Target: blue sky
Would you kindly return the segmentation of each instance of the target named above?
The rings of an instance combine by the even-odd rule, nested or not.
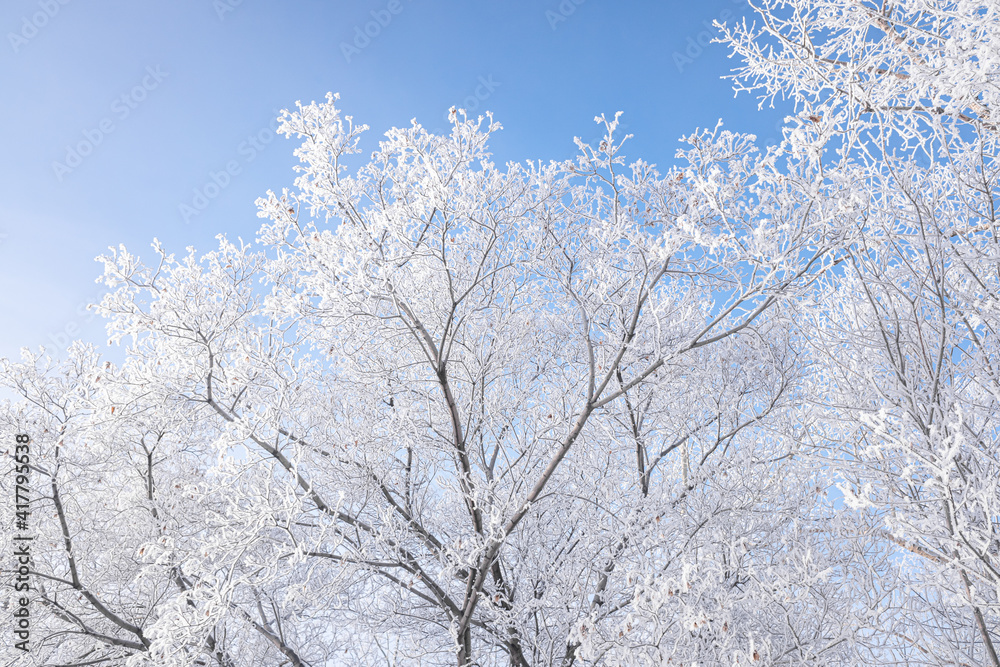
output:
[[[734,21],[750,12],[744,0],[534,0],[174,0],[170,2],[55,0],[5,0],[0,9],[0,147],[0,311],[0,356],[16,357],[20,347],[44,345],[56,353],[71,337],[104,343],[103,323],[81,307],[101,294],[95,257],[119,242],[147,257],[153,236],[178,255],[188,246],[211,251],[218,233],[252,239],[260,223],[253,202],[267,190],[292,186],[295,141],[274,135],[276,111],[339,91],[343,110],[370,127],[369,148],[386,129],[416,120],[431,130],[445,129],[444,114],[451,105],[491,111],[504,128],[492,142],[496,162],[569,158],[576,152],[572,137],[598,138],[594,115],[622,110],[624,130],[635,135],[628,155],[666,166],[672,163],[678,137],[722,119],[728,129],[757,133],[763,143],[779,136],[776,127],[789,108],[758,110],[756,100],[745,94],[734,99],[730,82],[721,79],[735,64],[721,44],[707,44],[707,26],[717,19]],[[219,176],[229,165],[234,176]]]

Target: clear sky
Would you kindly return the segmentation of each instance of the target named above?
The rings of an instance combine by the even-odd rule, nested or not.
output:
[[[576,152],[572,137],[598,138],[594,115],[622,110],[624,131],[634,134],[628,154],[666,167],[673,162],[678,137],[722,119],[728,129],[757,133],[763,144],[778,137],[776,126],[789,108],[758,110],[757,101],[744,93],[735,99],[729,81],[720,79],[735,65],[722,45],[708,43],[712,20],[736,20],[750,12],[744,0],[179,0],[162,1],[6,0],[0,6],[0,293],[0,356],[17,357],[19,347],[44,345],[55,353],[75,336],[103,344],[104,325],[81,307],[101,294],[95,257],[119,242],[147,258],[153,236],[178,255],[188,246],[211,251],[217,234],[253,239],[259,223],[253,201],[268,190],[292,186],[295,141],[274,135],[276,111],[339,91],[343,110],[371,127],[369,147],[389,128],[416,120],[432,131],[446,128],[444,116],[450,105],[491,111],[504,128],[492,142],[496,162],[569,158]],[[219,176],[229,165],[235,176]]]

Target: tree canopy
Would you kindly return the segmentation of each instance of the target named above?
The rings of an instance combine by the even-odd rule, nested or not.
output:
[[[488,150],[494,118],[452,112],[450,134],[434,135],[418,124],[390,130],[367,160],[358,146],[367,128],[343,113],[336,95],[283,113],[280,131],[301,141],[295,186],[257,200],[262,224],[255,244],[220,237],[217,250],[176,256],[154,242],[152,263],[120,247],[101,258],[109,293],[100,305],[111,339],[126,346],[125,362],[114,365],[81,341],[59,362],[36,350],[0,363],[0,381],[23,397],[0,408],[6,443],[22,432],[31,437],[33,647],[8,653],[19,665],[551,665],[1000,665],[1000,346],[1000,239],[996,216],[1000,7],[984,2],[761,0],[757,23],[719,26],[737,58],[736,87],[796,102],[780,145],[767,151],[719,125],[691,133],[669,168],[627,159],[618,116],[596,118],[606,136],[569,161],[495,165]],[[0,599],[11,610],[21,596],[5,570]],[[16,533],[4,526],[0,546],[13,553]]]

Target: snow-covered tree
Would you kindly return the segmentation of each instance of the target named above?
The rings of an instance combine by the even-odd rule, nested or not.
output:
[[[690,136],[680,167],[661,174],[643,161],[625,166],[615,120],[601,120],[608,136],[571,163],[494,166],[486,149],[493,122],[455,117],[451,136],[432,136],[418,126],[390,132],[367,164],[350,176],[346,168],[363,132],[330,99],[284,116],[283,131],[303,137],[296,190],[261,199],[261,249],[221,240],[218,251],[179,260],[157,247],[158,261],[148,267],[122,248],[104,259],[110,293],[101,306],[113,338],[130,346],[122,367],[107,367],[81,347],[68,366],[51,368],[36,355],[6,366],[5,377],[29,402],[7,412],[10,427],[34,434],[40,453],[37,475],[52,491],[40,512],[46,548],[36,564],[51,633],[40,642],[43,661],[122,660],[135,664],[332,664],[344,662],[567,664],[600,647],[593,638],[629,634],[629,618],[648,588],[682,580],[716,601],[688,605],[664,630],[693,657],[713,642],[691,638],[692,628],[728,634],[725,651],[750,658],[766,648],[753,634],[792,631],[756,622],[750,594],[722,594],[750,586],[746,553],[792,528],[802,501],[767,479],[783,473],[791,447],[779,422],[798,391],[801,371],[773,310],[830,265],[838,240],[828,234],[835,211],[809,191],[815,173],[780,174],[743,138],[718,129]],[[820,577],[807,561],[779,566]],[[755,520],[771,503],[785,502],[785,511]]]
[[[905,1],[890,3],[767,0],[760,6],[761,24],[728,29],[726,37],[743,59],[742,82],[766,95],[787,94],[797,103],[799,115],[786,139],[790,149],[834,150],[838,156],[823,178],[850,184],[854,217],[842,269],[827,276],[815,297],[819,304],[800,319],[816,363],[809,393],[825,411],[818,437],[835,451],[846,502],[868,515],[860,533],[881,538],[897,549],[903,583],[893,594],[899,625],[886,638],[895,647],[881,659],[905,657],[909,664],[1000,664],[1000,444],[998,350],[1000,258],[996,207],[1000,191],[996,110],[1000,100],[1000,6],[993,2]]]
[[[997,424],[1000,263],[995,229],[998,8],[984,3],[908,1],[893,6],[844,0],[764,0],[758,24],[723,27],[723,37],[743,60],[736,86],[791,97],[797,106],[781,146],[762,156],[751,137],[713,128],[687,136],[672,168],[625,160],[617,117],[597,119],[606,136],[568,162],[495,165],[487,147],[496,122],[454,113],[450,135],[432,135],[419,125],[389,131],[369,160],[360,156],[363,131],[332,97],[283,114],[281,132],[301,139],[296,185],[261,199],[257,244],[220,238],[216,251],[177,257],[156,243],[149,263],[119,247],[103,258],[109,294],[100,306],[112,339],[127,346],[123,364],[111,364],[80,342],[61,363],[31,351],[0,366],[2,382],[24,398],[0,410],[2,431],[33,437],[35,646],[24,665],[562,665],[995,665],[999,617],[1000,462]],[[0,601],[13,604],[12,580],[6,571]],[[4,530],[0,548],[11,551],[12,531]]]

